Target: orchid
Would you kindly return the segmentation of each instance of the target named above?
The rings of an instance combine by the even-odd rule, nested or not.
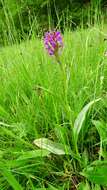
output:
[[[45,47],[48,52],[50,56],[56,56],[54,57],[58,58],[60,54],[63,47],[63,39],[61,34],[60,31],[49,31],[51,32],[47,32],[44,37],[44,43]]]

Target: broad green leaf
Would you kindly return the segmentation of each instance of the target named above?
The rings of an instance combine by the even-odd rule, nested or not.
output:
[[[38,149],[40,150],[35,150],[21,153],[21,155],[17,158],[19,159],[9,160],[5,163],[6,166],[10,168],[21,167],[27,163],[29,159],[31,159],[35,158],[36,159],[37,158],[42,159],[42,158],[47,156],[51,153],[47,150],[42,150]]]
[[[107,125],[103,122],[99,121],[95,121],[94,119],[93,123],[98,131],[100,138],[104,144],[107,144]]]
[[[11,187],[15,190],[23,190],[23,189],[14,176],[8,168],[6,168],[2,165],[0,169],[1,169],[1,173],[5,178],[8,182]]]
[[[93,162],[93,164],[89,166],[85,169],[84,170],[82,173],[83,177],[84,176],[90,181],[96,184],[101,185],[107,186],[107,160],[106,162],[104,161],[95,161],[97,162]]]
[[[7,160],[5,164],[5,166],[11,168],[12,169],[13,168],[17,168],[15,167],[19,168],[17,167],[23,167],[25,165],[26,161],[25,160],[15,159],[13,160]]]
[[[93,123],[95,126],[99,134],[100,138],[100,148],[99,155],[106,159],[107,157],[106,149],[107,141],[107,127],[106,123],[105,123],[102,121],[95,121],[94,119]]]
[[[66,146],[66,150],[65,148],[64,150],[65,146],[64,146],[61,144],[56,143],[46,138],[42,138],[34,140],[34,144],[40,148],[45,149],[49,151],[54,154],[59,155],[71,154],[71,151],[69,146]]]
[[[23,152],[22,155],[17,159],[20,160],[31,159],[32,158],[43,157],[47,156],[51,153],[47,150],[32,150],[34,151]]]
[[[90,186],[89,185],[86,181],[86,183],[82,182],[81,182],[78,187],[77,190],[90,190]]]
[[[82,128],[83,124],[84,121],[87,113],[90,107],[96,102],[100,101],[102,99],[100,98],[98,99],[97,99],[88,103],[81,111],[78,115],[75,121],[74,125],[73,132],[75,143],[77,143],[79,134]]]

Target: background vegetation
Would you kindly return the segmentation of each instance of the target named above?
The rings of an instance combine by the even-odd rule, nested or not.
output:
[[[101,18],[102,20],[104,15],[103,13],[106,13],[106,10],[107,2],[103,0],[81,0],[83,1],[75,0],[34,0],[0,0],[0,27],[1,43],[5,44],[11,42],[9,43],[13,43],[16,39],[19,41],[26,38],[27,36],[31,37],[32,33],[35,35],[39,35],[43,34],[44,31],[49,29],[50,28],[61,28],[62,30],[66,27],[68,27],[72,29],[74,29],[81,25],[86,26],[86,27],[95,22],[96,20],[100,22]]]

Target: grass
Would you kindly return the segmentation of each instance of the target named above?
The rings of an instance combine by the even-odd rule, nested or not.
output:
[[[0,168],[1,172],[0,177],[0,190],[8,190],[12,189],[16,190],[20,190],[24,189],[29,190],[43,190],[47,189],[54,190],[68,190],[73,189],[84,190],[93,189],[100,190],[101,186],[106,189],[107,183],[106,171],[107,171],[106,161],[107,155],[106,151],[107,113],[107,58],[103,55],[106,50],[107,42],[103,40],[106,36],[106,27],[96,26],[85,30],[79,29],[73,33],[68,30],[65,30],[64,37],[64,48],[61,60],[64,70],[64,74],[61,70],[59,65],[55,62],[54,58],[49,57],[46,53],[44,49],[42,40],[36,39],[29,40],[20,44],[16,44],[12,46],[4,47],[0,49],[0,134]],[[55,155],[51,150],[46,148],[42,150],[33,143],[35,139],[39,139],[40,138],[48,138],[50,145],[57,152]],[[78,140],[75,145],[74,133],[73,135],[76,117],[80,121],[79,124],[80,130],[78,134]],[[81,115],[78,115],[89,102],[101,98],[98,102],[96,102],[85,112]],[[67,67],[71,76],[68,84],[66,84],[66,91],[63,87],[65,81],[64,76]],[[71,152],[69,153],[65,152],[64,155],[58,155],[58,148],[60,144],[62,148],[70,147]],[[102,176],[105,171],[105,178],[97,177],[99,173]],[[103,164],[104,168],[98,166]],[[98,171],[97,167],[103,169]],[[89,172],[91,167],[92,173]],[[90,177],[94,174],[93,179]]]

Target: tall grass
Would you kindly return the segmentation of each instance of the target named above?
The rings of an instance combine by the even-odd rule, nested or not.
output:
[[[107,114],[107,59],[104,53],[106,50],[106,41],[103,40],[106,38],[106,26],[97,26],[97,25],[85,30],[83,29],[79,29],[74,32],[65,29],[64,36],[64,48],[61,60],[62,65],[63,63],[64,73],[68,69],[70,73],[70,79],[68,85],[66,95],[63,86],[64,78],[59,66],[54,59],[48,56],[44,49],[42,40],[33,37],[32,39],[22,43],[4,47],[0,49],[0,134],[0,168],[1,172],[0,177],[0,190],[13,189],[18,190],[24,189],[28,190],[41,189],[41,190],[48,189],[62,189],[66,190],[75,189],[90,189],[97,190],[101,189],[101,184],[106,190],[107,182],[106,172],[107,170],[106,159],[107,155],[106,150]],[[50,147],[52,148],[39,149],[34,143],[34,139],[44,138],[49,139]],[[58,152],[53,154],[52,149],[56,150],[59,145],[64,148],[69,147],[71,152],[62,155],[58,155]],[[77,119],[79,122],[78,124],[81,128],[78,134],[77,142],[75,142],[74,129]],[[86,109],[86,105],[90,105],[88,109]]]

